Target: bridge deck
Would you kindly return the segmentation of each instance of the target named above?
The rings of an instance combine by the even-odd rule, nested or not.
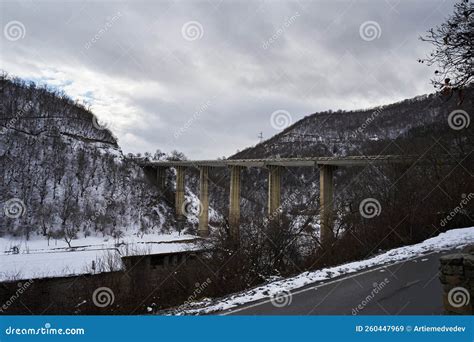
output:
[[[215,160],[196,160],[174,161],[142,161],[139,165],[151,167],[174,167],[178,166],[193,167],[207,166],[212,167],[223,167],[232,166],[255,167],[277,166],[292,167],[313,167],[319,165],[352,166],[371,164],[396,163],[411,163],[420,159],[420,156],[408,155],[378,155],[376,156],[356,156],[334,157],[316,157],[294,158],[275,158],[253,159],[237,159]]]

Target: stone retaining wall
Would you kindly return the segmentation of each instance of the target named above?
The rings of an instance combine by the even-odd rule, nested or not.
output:
[[[445,314],[450,315],[474,315],[474,309],[473,301],[474,295],[474,246],[469,246],[460,253],[447,255],[440,258],[440,280],[443,286],[443,301]]]

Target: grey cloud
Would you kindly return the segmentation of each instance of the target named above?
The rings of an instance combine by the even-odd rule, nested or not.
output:
[[[266,138],[278,132],[269,124],[272,111],[283,109],[291,113],[293,122],[318,110],[364,107],[398,100],[432,90],[429,81],[433,70],[417,63],[417,58],[424,56],[431,47],[418,40],[419,34],[442,22],[447,13],[452,11],[453,1],[425,1],[396,2],[374,1],[211,1],[75,2],[1,2],[1,28],[13,19],[24,23],[27,31],[24,39],[12,42],[0,37],[0,63],[14,69],[20,76],[33,78],[54,68],[74,82],[72,89],[81,94],[88,93],[100,81],[104,107],[118,97],[122,111],[117,117],[130,118],[130,122],[121,122],[118,134],[123,150],[136,152],[143,149],[179,149],[192,158],[209,158],[230,154],[258,141],[257,134],[262,130]],[[366,42],[359,35],[359,26],[370,19],[381,26],[381,37]],[[198,21],[203,27],[203,38],[193,41],[184,39],[181,31],[183,24],[189,21]],[[212,102],[176,139],[173,134],[183,128],[206,101]],[[108,24],[119,13],[119,18]]]

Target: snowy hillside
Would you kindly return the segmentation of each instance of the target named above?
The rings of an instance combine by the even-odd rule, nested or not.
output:
[[[464,102],[459,106],[454,98],[446,102],[437,94],[419,96],[396,103],[362,110],[344,111],[340,110],[315,113],[307,116],[265,141],[255,146],[245,149],[229,158],[233,159],[258,158],[276,156],[284,157],[295,156],[336,156],[370,154],[403,154],[414,153],[414,151],[403,150],[403,146],[394,147],[392,141],[412,140],[425,137],[427,132],[434,133],[438,131],[442,132],[441,136],[451,133],[447,138],[452,140],[455,134],[467,134],[468,131],[449,129],[449,116],[452,111],[462,109],[468,112],[474,107],[474,86],[465,90]],[[419,149],[425,146],[420,144]]]
[[[112,133],[100,125],[91,112],[59,93],[2,76],[1,82],[0,143],[0,188],[2,208],[0,219],[0,235],[29,239],[39,235],[46,239],[61,240],[75,245],[75,239],[95,236],[120,238],[125,236],[149,234],[162,234],[174,229],[173,209],[158,191],[147,184],[142,171],[133,161],[124,157]]]

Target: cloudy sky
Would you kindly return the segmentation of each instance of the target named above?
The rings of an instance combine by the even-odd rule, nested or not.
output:
[[[165,151],[180,150],[192,159],[228,156],[239,150],[257,143],[260,131],[266,139],[277,133],[284,126],[314,112],[330,109],[356,109],[385,104],[432,91],[429,80],[434,70],[416,61],[428,53],[431,47],[417,38],[428,29],[440,23],[452,12],[453,1],[426,0],[412,1],[385,0],[361,1],[140,1],[0,1],[0,19],[3,33],[0,38],[0,68],[13,75],[58,87],[75,99],[87,102],[100,119],[114,131],[124,152]]]

